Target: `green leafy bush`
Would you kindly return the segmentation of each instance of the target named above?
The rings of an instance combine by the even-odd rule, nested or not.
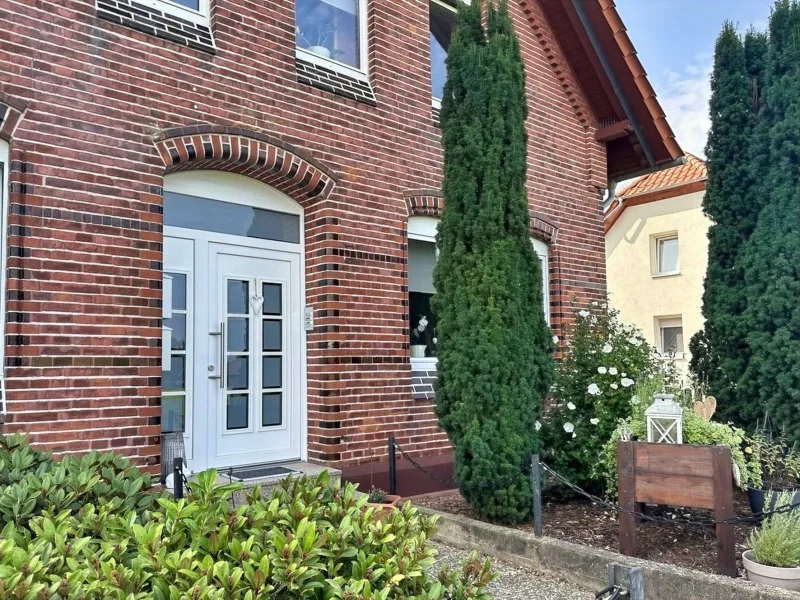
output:
[[[409,504],[378,521],[364,496],[357,498],[355,486],[333,483],[326,472],[314,480],[304,478],[287,481],[266,500],[256,487],[242,505],[234,508],[230,500],[241,484],[217,485],[215,470],[202,473],[189,487],[189,499],[176,500],[146,490],[150,481],[117,455],[100,455],[66,459],[60,464],[28,447],[21,437],[2,440],[2,499],[0,511],[6,524],[0,535],[0,599],[170,600],[345,599],[489,600],[484,588],[492,577],[489,566],[472,555],[462,571],[429,576],[436,552],[426,545],[434,531],[435,519],[422,516]]]
[[[756,562],[770,566],[786,568],[795,568],[800,567],[800,508],[789,512],[777,514],[768,517],[758,529],[751,534],[749,542]],[[794,492],[785,492],[778,495],[775,505],[776,509],[792,505]]]
[[[630,402],[634,387],[662,372],[664,364],[638,330],[619,321],[618,312],[594,302],[591,309],[576,310],[575,323],[565,355],[559,366],[554,393],[557,405],[548,413],[542,427],[543,445],[542,455],[547,463],[571,481],[594,492],[602,492],[606,481],[597,468],[598,454],[606,443],[620,420],[631,415],[633,408]]]
[[[689,407],[684,407],[683,422],[683,440],[686,444],[709,445],[724,445],[731,448],[732,460],[739,470],[740,487],[744,489],[749,485],[757,487],[761,485],[761,468],[757,455],[752,451],[751,444],[744,431],[728,424],[705,421]],[[630,402],[632,413],[628,418],[620,420],[602,450],[597,464],[598,476],[604,477],[606,494],[612,496],[617,494],[617,444],[623,437],[623,432],[641,441],[647,441],[647,424],[645,411],[652,402],[652,394],[665,389],[664,378],[656,377],[637,386]]]

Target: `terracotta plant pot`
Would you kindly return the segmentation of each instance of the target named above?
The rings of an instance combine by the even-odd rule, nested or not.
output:
[[[376,520],[380,520],[382,519],[396,509],[402,497],[398,495],[389,495],[387,494],[385,503],[379,503],[367,502],[367,508],[371,507],[375,507],[374,515]]]
[[[747,573],[747,578],[754,583],[769,585],[783,589],[794,591],[800,591],[800,567],[796,568],[785,568],[768,566],[755,562],[752,550],[747,550],[742,555],[744,566]]]

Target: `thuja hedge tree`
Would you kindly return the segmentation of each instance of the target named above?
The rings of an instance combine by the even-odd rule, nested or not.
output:
[[[527,517],[532,500],[528,476],[518,471],[537,446],[535,425],[542,402],[553,380],[552,335],[543,317],[541,271],[530,240],[529,213],[526,191],[526,121],[525,74],[518,41],[505,3],[488,5],[487,29],[482,26],[480,1],[459,7],[458,26],[451,41],[448,58],[448,77],[441,110],[444,154],[444,208],[437,239],[440,255],[433,277],[437,292],[433,302],[438,324],[438,347],[437,414],[455,449],[455,477],[464,496],[483,516],[505,522],[518,522]],[[500,480],[511,481],[505,486],[492,485]]]
[[[744,388],[738,384],[749,360],[749,347],[746,340],[747,330],[743,322],[743,313],[746,307],[746,295],[742,257],[745,243],[753,232],[761,203],[758,194],[754,194],[759,174],[751,169],[753,145],[759,106],[761,73],[766,42],[765,36],[750,32],[744,42],[731,22],[726,22],[716,42],[714,64],[711,82],[712,94],[710,102],[711,128],[706,148],[708,172],[707,190],[703,203],[704,213],[714,222],[708,232],[709,254],[703,299],[704,329],[694,336],[690,343],[693,371],[718,400],[718,411],[722,417],[744,425],[758,416],[751,389]]]

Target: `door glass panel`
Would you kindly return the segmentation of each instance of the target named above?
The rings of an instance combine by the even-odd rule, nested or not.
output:
[[[187,275],[182,273],[167,272],[172,278],[172,317],[163,320],[163,326],[172,329],[172,339],[170,363],[170,369],[162,371],[162,432],[167,433],[186,431],[186,414],[187,400],[191,401],[191,396],[187,387],[187,362],[190,358],[187,334],[191,323],[187,303]]]
[[[248,428],[249,398],[248,394],[232,394],[227,397],[227,421],[226,426],[228,430],[244,429]]]
[[[228,301],[227,308],[228,314],[248,315],[249,311],[249,281],[243,281],[230,279],[227,284],[227,295]]]
[[[168,371],[163,371],[162,378],[162,387],[164,391],[181,391],[185,390],[185,378],[186,364],[185,355],[173,355],[171,358],[171,369]]]
[[[172,344],[171,349],[174,351],[182,351],[186,350],[186,314],[179,314],[173,313],[173,317],[163,320],[163,325],[172,329]]]
[[[162,432],[167,433],[180,432],[185,431],[185,396],[166,396],[162,398]]]
[[[279,388],[282,384],[282,356],[265,356],[263,359],[263,388]]]
[[[282,321],[278,320],[263,320],[263,351],[281,351],[282,347],[281,340]]]
[[[185,274],[169,273],[172,277],[172,310],[184,310],[187,308],[186,301],[186,288],[187,280]]]
[[[282,393],[264,393],[262,396],[262,426],[264,427],[281,425],[282,421]]]
[[[229,356],[227,360],[227,386],[228,390],[247,390],[249,386],[248,367],[249,369],[249,357],[245,356]]]
[[[281,308],[281,284],[274,284],[264,283],[262,293],[264,299],[263,308],[263,314],[268,315],[280,315],[282,311]]]
[[[249,319],[245,317],[229,317],[228,320],[227,350],[230,352],[248,352],[249,346]]]

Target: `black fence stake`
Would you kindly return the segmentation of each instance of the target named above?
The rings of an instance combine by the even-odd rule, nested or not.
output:
[[[538,453],[531,456],[531,480],[533,499],[533,511],[534,533],[536,537],[542,537],[542,512],[541,489],[541,478],[539,457]]]
[[[396,461],[396,450],[395,437],[390,436],[388,442],[389,477],[389,495],[397,495],[397,484]]]
[[[180,456],[173,459],[174,487],[174,498],[178,500],[184,498],[183,471],[182,473],[183,460]]]

